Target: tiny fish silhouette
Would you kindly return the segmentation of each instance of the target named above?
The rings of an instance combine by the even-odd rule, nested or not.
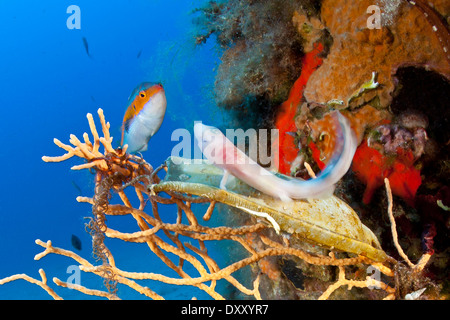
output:
[[[76,184],[74,180],[71,181],[71,182],[75,189],[77,189],[77,192],[78,190],[80,196],[82,195],[82,191],[80,187]]]
[[[86,38],[84,37],[82,37],[83,44],[85,48],[87,54],[89,58],[92,58],[89,51],[89,46]]]
[[[81,241],[78,237],[73,234],[72,233],[71,239],[71,243],[74,248],[80,251],[82,250],[82,245]]]
[[[142,48],[137,54],[136,58],[139,59],[142,53]]]

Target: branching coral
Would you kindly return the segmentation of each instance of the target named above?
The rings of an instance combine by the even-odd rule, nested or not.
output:
[[[372,264],[372,267],[377,269],[382,273],[396,280],[396,287],[392,287],[380,281],[369,276],[364,281],[352,280],[346,279],[345,270],[342,266],[339,266],[339,274],[337,282],[329,286],[319,299],[325,299],[329,298],[331,294],[341,286],[348,286],[349,291],[353,287],[372,287],[381,288],[389,294],[384,299],[406,298],[407,293],[403,291],[405,286],[409,286],[408,292],[412,293],[422,289],[421,286],[433,286],[427,279],[420,276],[422,272],[431,257],[431,253],[424,253],[416,265],[412,263],[399,244],[395,220],[393,213],[393,200],[389,180],[385,178],[385,183],[388,200],[388,215],[391,223],[391,227],[394,244],[399,254],[407,264],[407,267],[400,262],[391,269],[381,264]],[[398,270],[402,270],[402,274],[397,274]],[[400,278],[403,278],[400,284]]]
[[[174,285],[195,286],[215,299],[226,298],[217,288],[218,281],[226,281],[240,293],[257,299],[268,298],[267,293],[261,289],[261,283],[269,278],[263,272],[270,273],[271,278],[283,275],[276,271],[276,265],[263,267],[256,272],[250,288],[246,286],[233,274],[247,266],[264,266],[263,259],[270,257],[280,257],[300,259],[310,265],[339,267],[339,276],[336,283],[332,283],[320,298],[329,298],[334,291],[344,285],[351,287],[366,287],[373,286],[385,292],[386,298],[398,297],[398,290],[414,269],[415,279],[422,279],[420,274],[426,263],[426,254],[418,265],[405,266],[402,270],[394,267],[400,263],[386,256],[380,263],[361,255],[350,255],[324,251],[309,252],[284,230],[281,236],[274,233],[267,215],[256,219],[248,219],[247,223],[234,227],[225,226],[207,227],[201,225],[195,214],[194,206],[209,202],[204,219],[209,219],[217,203],[221,202],[236,207],[245,206],[245,201],[233,200],[230,193],[214,191],[213,187],[169,181],[162,182],[157,174],[168,167],[164,164],[155,170],[141,158],[127,154],[125,149],[113,149],[111,145],[112,139],[109,135],[109,124],[105,121],[103,111],[98,109],[104,136],[99,138],[92,116],[88,114],[89,125],[94,139],[93,144],[85,133],[83,143],[72,135],[70,140],[73,146],[65,145],[55,139],[57,145],[68,152],[61,157],[42,157],[46,162],[61,162],[75,155],[88,161],[84,164],[75,166],[71,169],[93,168],[96,172],[96,186],[94,197],[78,197],[77,201],[90,203],[93,207],[93,218],[89,225],[93,239],[93,253],[99,265],[94,265],[74,252],[53,246],[51,241],[36,240],[36,244],[46,249],[34,257],[36,261],[52,253],[71,258],[78,264],[81,271],[94,274],[104,279],[107,291],[92,289],[79,285],[75,285],[53,278],[55,284],[62,287],[68,287],[86,294],[118,300],[120,293],[115,284],[120,283],[151,299],[162,299],[161,294],[139,283],[143,280],[153,280]],[[178,277],[148,272],[131,272],[120,269],[116,264],[113,255],[104,242],[113,238],[135,243],[146,243],[150,250],[169,268],[177,273]],[[208,242],[230,240],[247,252],[247,256],[222,267],[208,254]],[[346,279],[345,267],[360,268],[364,269],[371,266],[393,279],[394,286],[381,279],[369,278],[365,280]],[[125,216],[135,220],[139,228],[136,232],[126,233],[109,227],[106,220],[115,216]],[[41,281],[22,274],[0,279],[0,284],[22,279],[40,286],[56,299],[61,297],[49,287],[44,271],[40,269]],[[176,223],[165,222],[159,215],[159,207],[175,204],[178,216]],[[132,191],[139,198],[139,208],[132,206],[126,191]],[[116,204],[109,203],[112,192],[119,194],[122,203]],[[415,289],[420,281],[409,281],[414,284],[406,290]],[[151,206],[151,214],[144,211],[148,202]],[[102,144],[104,148],[103,154],[98,150]],[[173,255],[178,259],[178,263],[174,262]]]

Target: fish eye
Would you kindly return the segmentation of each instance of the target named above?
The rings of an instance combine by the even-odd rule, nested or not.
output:
[[[144,98],[146,96],[145,92],[140,92],[140,97]]]
[[[204,133],[202,138],[203,142],[208,142],[212,141],[213,137],[214,136],[210,133],[212,132],[208,132],[208,131]]]

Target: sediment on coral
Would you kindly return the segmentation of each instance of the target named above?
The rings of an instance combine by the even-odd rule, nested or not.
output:
[[[96,229],[92,238],[102,235],[101,244],[94,238],[94,252],[101,264],[95,265],[73,252],[56,247],[49,241],[36,240],[36,244],[45,249],[34,257],[37,261],[52,253],[68,257],[78,263],[81,271],[94,274],[106,280],[107,291],[69,284],[53,277],[53,282],[58,286],[71,288],[85,294],[117,300],[122,293],[115,283],[129,287],[139,293],[153,299],[163,299],[162,295],[151,288],[142,285],[140,281],[151,280],[173,285],[192,286],[199,289],[215,299],[234,298],[274,299],[291,298],[311,299],[342,298],[341,287],[378,289],[375,295],[366,290],[366,297],[387,298],[403,298],[419,285],[426,284],[423,271],[431,256],[429,252],[425,253],[417,263],[410,262],[398,242],[392,207],[392,196],[387,179],[386,184],[389,203],[388,210],[395,246],[408,263],[402,270],[394,268],[399,262],[389,257],[384,257],[378,262],[363,256],[317,247],[321,243],[304,243],[284,228],[281,220],[271,221],[268,213],[261,212],[255,217],[250,210],[243,208],[249,200],[249,196],[218,189],[209,185],[183,182],[183,178],[178,174],[180,181],[162,181],[158,174],[166,173],[170,178],[175,172],[165,164],[155,169],[143,159],[126,153],[126,149],[113,149],[111,145],[112,139],[109,135],[109,124],[105,121],[103,112],[99,110],[104,137],[99,137],[91,114],[88,118],[94,142],[90,141],[87,134],[83,135],[84,143],[71,134],[72,147],[54,139],[57,145],[68,152],[61,157],[42,157],[46,162],[60,162],[75,156],[88,161],[84,164],[73,166],[74,170],[95,169],[97,186],[93,197],[78,197],[77,201],[92,204]],[[120,269],[116,264],[113,253],[107,247],[108,239],[119,239],[125,242],[143,244],[170,269],[179,276],[169,276],[162,273],[128,271]],[[219,202],[241,210],[248,218],[246,223],[232,227],[224,225],[205,227],[196,214],[196,207],[208,204],[203,220],[209,220]],[[212,242],[231,241],[231,246],[242,248],[247,254],[243,258],[230,257],[232,261],[221,267],[209,254],[209,246]],[[0,285],[21,279],[40,286],[56,299],[62,298],[48,285],[45,271],[40,270],[41,281],[22,274],[0,279]],[[134,232],[124,232],[110,228],[108,221],[122,215],[137,222],[138,230]],[[160,206],[175,206],[177,222],[166,222],[159,214]],[[292,281],[286,276],[296,274],[280,265],[282,259],[286,265],[291,260],[301,271],[302,282]],[[249,282],[235,276],[237,271],[251,267],[252,277]],[[360,276],[369,268],[378,270],[386,279]],[[438,290],[429,286],[431,290],[420,296],[428,298],[438,296]],[[109,197],[109,193],[118,193],[121,202],[112,204]],[[139,201],[137,207],[128,199],[131,194],[136,194]],[[211,179],[196,173],[195,178],[205,182]],[[234,290],[224,291],[221,282],[226,282]],[[278,234],[274,230],[278,222],[284,233]],[[334,280],[332,269],[338,271],[338,278]],[[99,151],[100,144],[105,148],[104,152]],[[303,284],[303,289],[295,287]]]

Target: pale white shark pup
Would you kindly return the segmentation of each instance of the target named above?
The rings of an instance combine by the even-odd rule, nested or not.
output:
[[[224,176],[219,187],[225,188],[226,180],[229,173],[256,189],[264,193],[280,199],[284,201],[290,201],[293,199],[310,199],[327,197],[332,195],[335,185],[349,169],[357,146],[356,138],[349,124],[348,120],[337,111],[332,114],[336,124],[335,126],[337,138],[336,149],[333,156],[328,165],[315,179],[307,180],[303,180],[285,176],[285,178],[280,177],[260,166],[243,152],[234,146],[232,142],[226,138],[220,130],[214,127],[196,123],[194,127],[194,134],[198,142],[198,145],[207,159],[215,165],[224,169]]]

